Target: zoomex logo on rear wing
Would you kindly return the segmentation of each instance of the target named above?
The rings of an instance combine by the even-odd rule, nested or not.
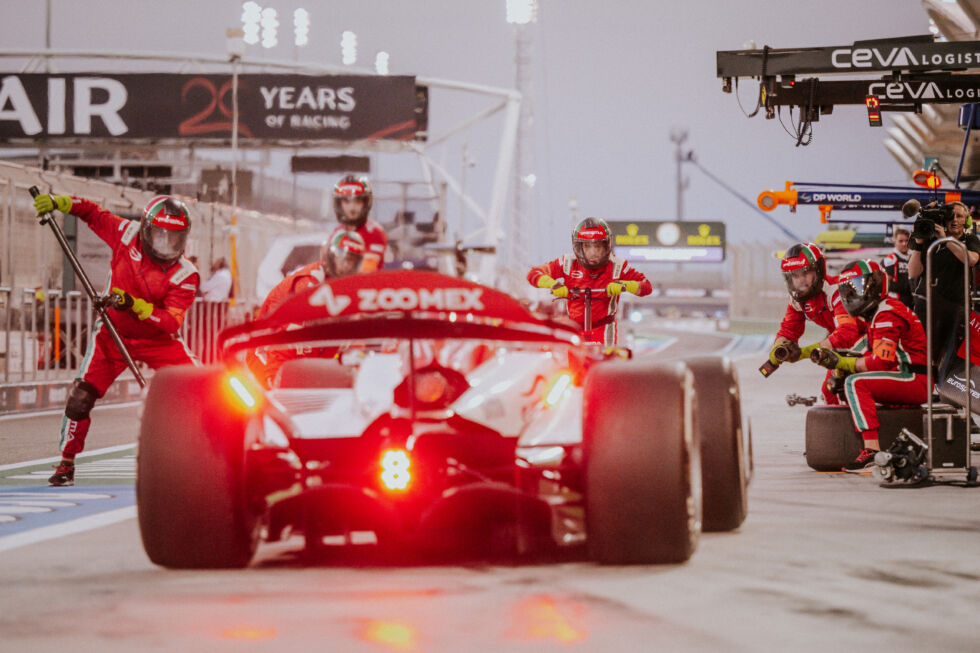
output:
[[[332,318],[395,312],[412,313],[445,314],[449,320],[464,319],[469,316],[519,323],[542,324],[541,320],[526,309],[519,301],[500,291],[465,280],[431,272],[413,271],[382,271],[327,280],[323,285],[312,288],[289,299],[270,317],[274,322],[297,323]]]
[[[459,311],[482,310],[486,307],[481,301],[483,288],[404,288],[362,288],[357,291],[357,304],[352,312],[405,311]],[[340,315],[353,304],[351,296],[335,296],[330,285],[323,285],[317,289],[309,299],[310,306],[324,306],[330,316]]]

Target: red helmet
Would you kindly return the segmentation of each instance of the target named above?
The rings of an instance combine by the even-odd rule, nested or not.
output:
[[[781,262],[781,267],[790,297],[796,301],[805,301],[814,297],[822,290],[826,274],[826,261],[818,246],[808,242],[804,242],[792,245],[786,252]],[[806,275],[801,274],[812,270],[816,272],[813,281],[803,288],[799,288],[794,281],[798,282]]]
[[[373,193],[366,177],[358,177],[354,175],[347,175],[337,182],[333,190],[334,208],[337,219],[342,225],[359,228],[366,222],[373,203]],[[361,211],[355,219],[351,220],[344,214],[341,201],[345,198],[359,198],[363,200]]]
[[[160,195],[151,199],[144,209],[141,217],[140,236],[144,251],[155,261],[168,264],[176,261],[184,251],[191,226],[190,212],[183,202],[170,195]]]
[[[594,270],[602,268],[608,263],[611,252],[611,231],[608,225],[604,220],[593,217],[588,217],[578,223],[572,231],[572,237],[573,251],[579,264],[588,269]],[[599,262],[589,260],[585,254],[585,243],[596,243],[601,245],[604,251],[600,255]]]
[[[341,227],[335,230],[328,240],[324,242],[321,248],[321,263],[329,277],[341,277],[358,273],[367,247],[362,237],[354,231],[350,231]]]
[[[847,313],[853,317],[863,317],[868,320],[874,315],[880,302],[887,296],[887,275],[878,263],[870,259],[854,261],[846,264],[838,278],[838,289],[841,300]]]

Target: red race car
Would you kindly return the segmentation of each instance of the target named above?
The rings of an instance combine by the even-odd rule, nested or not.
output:
[[[153,563],[172,568],[243,567],[250,562],[261,539],[273,541],[299,531],[314,554],[332,546],[372,546],[380,553],[410,550],[487,555],[573,551],[610,564],[683,562],[693,555],[701,530],[734,530],[744,521],[750,454],[744,445],[737,381],[727,358],[705,358],[689,361],[608,360],[603,350],[584,345],[574,323],[530,313],[519,301],[493,288],[429,272],[383,272],[334,279],[295,296],[264,320],[226,329],[220,336],[223,366],[167,368],[153,376],[146,399],[139,442],[137,492],[139,523],[145,549]],[[247,354],[278,349],[286,352],[271,389],[264,389],[242,363]]]

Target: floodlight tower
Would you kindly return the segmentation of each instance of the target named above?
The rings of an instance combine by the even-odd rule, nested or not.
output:
[[[527,242],[532,233],[528,226],[531,221],[530,208],[530,189],[534,185],[535,177],[532,172],[533,158],[533,144],[531,140],[531,128],[533,121],[532,90],[532,28],[537,19],[537,0],[506,0],[506,21],[513,25],[515,37],[515,86],[522,96],[515,148],[513,209],[507,236],[508,245],[503,262],[509,270],[525,270],[531,260]]]

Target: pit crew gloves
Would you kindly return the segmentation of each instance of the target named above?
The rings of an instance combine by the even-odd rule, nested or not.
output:
[[[119,310],[131,310],[141,321],[149,318],[153,311],[153,304],[143,299],[131,295],[120,288],[114,287],[111,292],[119,296],[115,308]]]
[[[841,356],[832,350],[823,348],[815,348],[810,355],[810,360],[828,369],[841,371],[848,373],[855,373],[857,358],[853,357]]]
[[[567,298],[569,295],[569,290],[567,286],[561,285],[551,287],[551,291],[554,297],[559,298]]]
[[[71,196],[67,195],[55,195],[41,194],[34,198],[33,203],[34,207],[39,218],[55,210],[59,211],[66,214],[70,212],[73,204]]]
[[[631,280],[625,280],[623,281],[614,281],[607,285],[606,290],[607,295],[616,296],[620,295],[623,290],[633,294],[638,294],[640,286],[639,282]]]
[[[811,352],[819,348],[819,342],[806,346],[800,349],[798,357],[792,362],[794,362],[807,359],[811,357]]]
[[[548,275],[542,274],[538,279],[536,285],[540,288],[550,289],[554,287],[557,283],[555,279]]]

